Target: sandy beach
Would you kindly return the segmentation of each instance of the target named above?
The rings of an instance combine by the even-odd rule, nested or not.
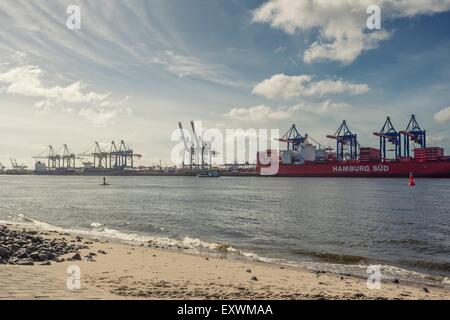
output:
[[[110,240],[89,238],[52,231],[37,231],[36,235],[46,239],[56,239],[74,244],[85,249],[78,250],[80,260],[67,261],[77,255],[73,251],[56,260],[60,261],[40,262],[29,265],[0,264],[0,299],[450,299],[450,290],[441,287],[423,286],[403,283],[381,282],[381,289],[368,289],[366,280],[351,276],[315,272],[304,269],[244,260],[238,260],[209,256],[188,254],[176,249],[139,244],[114,243]],[[67,269],[71,266],[78,266],[81,272],[79,289],[68,289],[67,282],[71,279]],[[14,226],[8,225],[7,228],[17,230]]]

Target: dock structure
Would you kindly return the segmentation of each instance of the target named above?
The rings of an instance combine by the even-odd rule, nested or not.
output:
[[[187,137],[188,132],[184,130],[181,122],[178,122],[178,125],[181,132],[181,137],[184,144],[184,148],[182,164],[183,169],[188,168],[192,170],[199,170],[212,169],[212,158],[218,155],[218,152],[212,149],[212,144],[204,140],[203,136],[203,132],[198,132],[196,127],[194,121],[190,121],[192,132],[192,138]]]
[[[52,145],[49,145],[47,149],[39,154],[33,157],[33,159],[40,160],[45,160],[47,163],[46,170],[76,169],[76,159],[80,159],[75,154],[71,152],[66,144],[63,144],[62,148],[56,152]],[[43,162],[38,161],[40,165]]]
[[[84,152],[79,154],[80,157],[89,157],[93,158],[93,168],[102,169],[117,169],[134,168],[134,163],[135,159],[140,159],[142,155],[135,153],[133,149],[126,144],[124,140],[121,140],[118,146],[113,139],[107,149],[102,148],[97,140],[93,146]]]
[[[51,144],[47,149],[32,158],[37,160],[35,167],[35,171],[43,174],[47,172],[70,172],[78,169],[95,170],[117,170],[130,169],[134,168],[135,159],[143,157],[139,154],[135,153],[133,149],[126,144],[122,139],[118,145],[113,140],[108,149],[101,147],[99,142],[95,142],[89,149],[82,153],[76,154],[71,152],[67,144],[64,144],[60,150],[55,150]],[[77,166],[77,160],[82,160],[82,166]],[[86,161],[86,158],[92,159],[92,161]]]
[[[134,163],[135,159],[140,159],[142,155],[135,153],[133,149],[126,144],[124,140],[121,140],[118,147],[114,140],[111,142],[108,149],[105,149],[100,146],[99,142],[94,142],[94,145],[86,151],[78,155],[81,157],[89,157],[93,158],[93,168],[102,169],[119,169],[134,168]]]

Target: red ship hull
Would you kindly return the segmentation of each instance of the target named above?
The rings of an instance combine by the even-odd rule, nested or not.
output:
[[[415,177],[440,178],[450,178],[450,161],[433,161],[425,162],[409,161],[405,162],[401,161],[370,162],[352,161],[353,162],[333,162],[319,163],[297,164],[285,164],[279,163],[279,167],[275,176],[296,177],[345,177],[356,178],[360,177],[379,178],[409,177],[411,171]],[[269,167],[258,164],[257,169],[258,174],[265,175],[264,168]]]

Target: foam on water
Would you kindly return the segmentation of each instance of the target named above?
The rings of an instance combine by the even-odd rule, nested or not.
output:
[[[62,233],[69,233],[94,237],[113,239],[133,243],[150,243],[161,246],[181,247],[189,250],[193,253],[205,253],[205,251],[215,254],[230,254],[226,257],[242,258],[267,263],[293,267],[300,267],[315,271],[322,271],[344,275],[348,274],[363,278],[368,278],[367,270],[369,265],[363,264],[345,264],[322,262],[302,262],[271,258],[261,256],[255,253],[242,251],[226,244],[210,242],[199,239],[186,236],[181,239],[176,239],[165,237],[157,237],[123,232],[105,227],[103,224],[96,222],[91,223],[92,230],[64,228],[59,227],[34,219],[28,217],[23,214],[19,214],[10,221],[0,221],[0,223],[8,223],[24,227],[30,227],[45,231],[54,231]],[[405,282],[418,283],[426,285],[436,285],[450,288],[450,281],[447,277],[433,276],[389,265],[378,265],[382,275],[382,280],[387,281],[398,279]]]
[[[238,253],[239,251],[229,245],[209,242],[187,236],[182,239],[176,239],[165,237],[158,237],[136,234],[138,233],[125,233],[118,230],[106,228],[103,224],[96,222],[89,224],[93,228],[90,230],[63,228],[59,227],[34,219],[28,217],[23,214],[18,214],[16,218],[11,221],[0,221],[4,223],[12,223],[16,225],[27,227],[33,227],[40,230],[50,231],[54,231],[62,233],[71,233],[81,235],[87,235],[95,237],[100,237],[120,240],[128,242],[151,243],[156,245],[177,247],[175,246],[191,249],[204,249],[222,251],[233,253]]]

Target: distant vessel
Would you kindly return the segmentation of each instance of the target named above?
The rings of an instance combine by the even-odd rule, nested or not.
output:
[[[380,132],[373,133],[380,138],[380,149],[368,147],[360,147],[356,135],[349,130],[345,120],[335,134],[326,137],[337,140],[336,149],[317,147],[310,143],[307,134],[301,135],[294,125],[279,141],[287,143],[287,150],[268,150],[257,154],[257,175],[263,175],[307,177],[408,177],[412,174],[416,177],[441,178],[450,178],[450,157],[444,155],[444,149],[439,147],[426,147],[426,132],[420,129],[413,114],[406,130],[397,132],[394,128],[389,117]],[[410,143],[419,146],[413,149],[414,157],[410,157]],[[394,159],[387,159],[387,151],[393,151]],[[392,145],[392,150],[387,149],[388,144]]]
[[[197,177],[202,178],[218,178],[220,177],[220,173],[218,171],[214,170],[210,170],[206,171],[203,171],[198,174]]]

